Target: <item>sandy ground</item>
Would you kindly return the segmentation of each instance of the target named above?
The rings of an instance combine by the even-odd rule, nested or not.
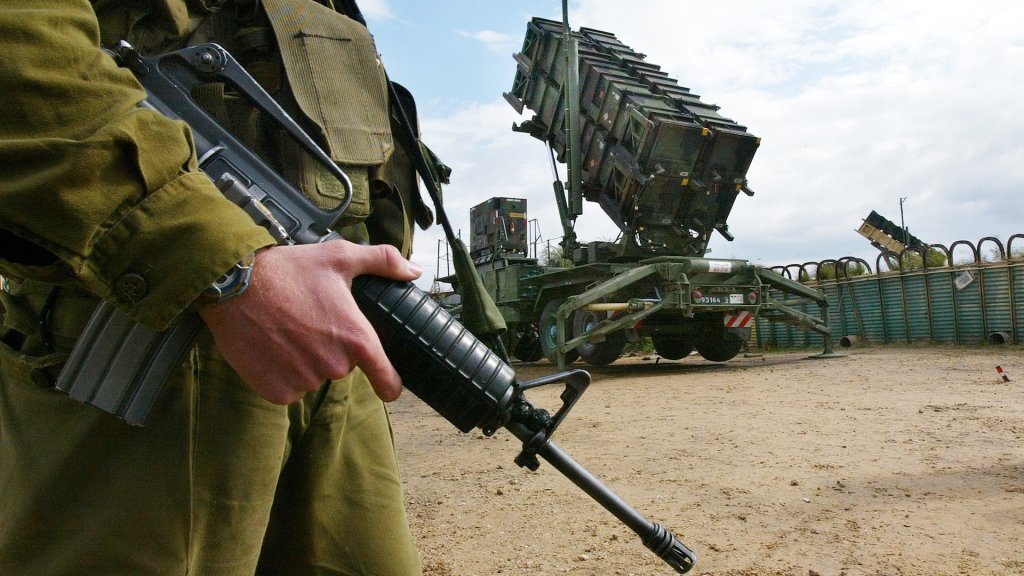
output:
[[[1019,346],[973,348],[849,348],[838,359],[809,359],[806,351],[744,355],[722,365],[695,356],[676,362],[646,358],[623,359],[608,367],[589,367],[594,382],[553,437],[559,446],[645,516],[666,526],[698,554],[694,575],[1024,575],[1024,350]],[[478,432],[462,434],[409,393],[391,406],[411,519],[427,576],[528,575],[642,575],[675,573],[641,544],[637,536],[545,462],[536,473],[513,464],[520,443],[504,429],[489,439]],[[531,390],[526,396],[537,406],[557,407],[559,388]],[[544,362],[515,365],[523,380],[548,373],[552,366]],[[1011,381],[1003,382],[995,369],[1001,365]]]

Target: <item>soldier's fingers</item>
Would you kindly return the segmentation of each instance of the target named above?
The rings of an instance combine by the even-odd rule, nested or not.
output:
[[[396,280],[414,280],[422,274],[422,268],[414,262],[404,259],[395,247],[388,245],[379,245],[367,246],[354,244],[349,246],[348,253],[346,257],[352,277],[366,274],[386,277]]]
[[[354,356],[351,360],[364,372],[378,397],[385,402],[389,402],[398,398],[402,390],[402,382],[400,376],[391,363],[386,354],[379,339],[368,321],[364,317],[353,319],[356,323],[355,332],[365,334],[358,348],[350,350]]]

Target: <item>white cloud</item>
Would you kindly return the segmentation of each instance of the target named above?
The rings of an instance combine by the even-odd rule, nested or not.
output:
[[[395,13],[387,0],[359,0],[359,9],[368,20],[379,20],[393,18]]]
[[[489,51],[504,56],[511,54],[517,50],[521,44],[521,39],[512,37],[508,35],[491,30],[483,30],[475,32],[458,31],[458,35],[478,41]]]

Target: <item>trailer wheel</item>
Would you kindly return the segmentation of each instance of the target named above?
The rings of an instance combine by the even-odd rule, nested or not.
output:
[[[544,357],[544,353],[537,331],[531,328],[520,335],[514,345],[513,350],[513,356],[523,362],[534,362]]]
[[[544,356],[553,364],[557,364],[557,325],[556,321],[558,308],[563,304],[564,300],[551,300],[544,307],[541,315],[539,337],[541,348]],[[575,349],[568,351],[565,355],[565,363],[570,364],[578,359],[579,355],[578,351]],[[570,330],[572,326],[571,317],[569,326]]]
[[[578,345],[577,349],[581,358],[590,365],[609,365],[619,358],[626,344],[625,335],[621,332],[607,334],[603,342],[590,342]],[[592,329],[593,326],[603,320],[602,316],[593,311],[576,311],[573,320],[573,337],[579,336]]]
[[[693,350],[693,343],[689,338],[679,335],[652,335],[651,339],[655,350],[659,356],[669,360],[678,360],[687,357]]]
[[[701,356],[707,360],[715,362],[724,362],[733,358],[739,353],[745,341],[740,336],[733,332],[725,330],[724,334],[698,340],[696,345],[697,349]]]

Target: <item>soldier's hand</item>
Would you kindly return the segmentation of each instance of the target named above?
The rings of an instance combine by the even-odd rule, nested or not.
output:
[[[357,306],[350,290],[352,279],[364,273],[399,280],[413,280],[421,274],[420,267],[404,259],[392,246],[362,246],[339,239],[319,244],[269,247],[258,252],[249,288],[237,297],[204,307],[200,312],[212,332],[219,350],[231,366],[265,399],[278,404],[292,403],[307,392],[318,389],[326,380],[344,377],[357,365],[366,374],[378,396],[386,402],[397,398],[402,388],[400,378],[388,359],[373,328]]]

